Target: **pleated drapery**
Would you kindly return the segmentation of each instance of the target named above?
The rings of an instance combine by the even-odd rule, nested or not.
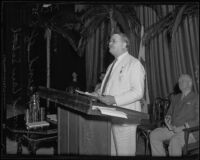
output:
[[[96,83],[97,83],[98,77],[98,73],[99,73],[105,70],[104,67],[104,56],[105,52],[103,48],[103,42],[105,39],[104,33],[105,31],[105,26],[103,23],[95,33],[95,35],[90,38],[86,47],[86,89],[90,91],[92,91],[93,90]]]

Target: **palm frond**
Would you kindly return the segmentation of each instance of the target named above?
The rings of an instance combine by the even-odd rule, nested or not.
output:
[[[86,9],[87,9],[87,5],[81,4],[75,4],[75,12],[80,12]]]
[[[107,14],[105,13],[101,13],[103,14],[96,14],[90,17],[87,21],[83,22],[84,26],[87,27],[91,27],[89,26],[93,23],[97,23],[96,22],[99,18],[104,17],[106,20],[107,16],[106,18]]]
[[[124,17],[125,17],[129,27],[131,31],[135,36],[136,38],[140,38],[140,30],[141,24],[139,19],[136,14],[135,8],[132,6],[123,6],[119,9],[122,10],[119,12],[123,13]]]
[[[190,5],[188,4],[183,6],[181,5],[176,6],[176,7],[172,12],[168,14],[164,17],[162,18],[156,23],[152,25],[145,30],[144,39],[145,43],[151,38],[152,38],[161,32],[166,29],[169,34],[172,38],[172,34],[174,34],[178,27],[184,19],[187,16],[197,14],[198,16],[199,12],[199,6],[195,7],[195,5]]]
[[[76,29],[78,25],[79,26],[81,22],[81,21],[79,17],[78,17],[74,14],[70,14],[66,12],[62,12],[55,15],[55,16],[50,19],[50,23],[55,26],[62,28],[72,29]]]
[[[92,17],[96,15],[106,13],[106,9],[100,6],[95,6],[91,8],[90,8],[82,15],[81,19],[83,23]]]
[[[187,6],[188,5],[183,5],[178,12],[176,17],[174,21],[174,24],[172,28],[172,37],[173,37],[179,26],[183,18],[183,14]]]
[[[91,37],[103,22],[105,19],[105,17],[100,17],[102,18],[96,19],[95,23],[92,23],[88,26],[84,27],[82,33],[82,37],[79,42],[78,48],[79,52],[79,54],[82,54],[85,49],[87,40]]]
[[[87,41],[88,40],[83,37],[81,37],[79,41],[78,48],[77,47],[77,52],[79,56],[82,56],[85,50],[86,45]]]
[[[137,16],[135,9],[135,7],[131,6],[122,6],[121,11],[122,9],[122,11],[126,16],[128,20],[129,18],[131,22],[134,22],[134,25],[141,25],[139,18]]]
[[[82,38],[78,46],[78,50],[79,54],[83,54],[82,53],[85,49],[84,45],[88,44],[87,43],[88,38],[95,33],[96,29],[103,23],[105,23],[107,28],[108,29],[104,32],[109,32],[104,35],[104,39],[107,39],[110,35],[110,31],[109,26],[111,29],[110,17],[110,13],[111,9],[113,12],[112,16],[113,20],[117,23],[117,25],[121,27],[122,30],[126,33],[132,32],[138,38],[140,38],[140,28],[141,26],[140,21],[136,14],[136,12],[133,6],[125,5],[90,5],[81,18],[83,25],[83,29],[82,27],[81,34]],[[105,50],[107,47],[107,41],[105,40],[103,43]]]
[[[73,23],[79,22],[80,21],[79,16],[78,18],[75,14],[66,12],[67,11],[63,11],[59,13],[52,17],[50,21],[53,22],[58,25],[61,25],[66,22]]]
[[[81,34],[85,37],[90,37],[96,30],[106,18],[106,15],[102,15],[104,16],[101,16],[97,18],[98,17],[94,17],[89,21],[90,22],[86,24],[83,28],[81,32]]]
[[[163,14],[162,9],[160,5],[151,5],[147,4],[143,6],[145,6],[151,8],[155,13],[158,19],[158,20],[162,18],[163,16]]]
[[[77,51],[77,47],[78,43],[73,34],[76,30],[77,31],[80,27],[81,22],[79,17],[78,17],[74,14],[70,14],[66,12],[61,12],[52,17],[48,23],[45,25],[51,29],[64,37],[69,43],[75,51]]]
[[[127,20],[126,17],[122,14],[121,13],[119,9],[117,8],[115,8],[113,12],[113,18],[121,27],[125,33],[129,33],[130,31],[129,25]]]
[[[61,35],[68,40],[68,41],[74,50],[77,51],[77,43],[79,43],[74,40],[76,39],[74,39],[72,34],[73,34],[71,30],[65,29],[55,26],[49,26],[51,29]]]
[[[164,25],[169,24],[169,22],[173,20],[173,16],[171,13],[165,16],[166,17],[161,18],[161,20],[156,23],[152,24],[152,25],[145,29],[144,38],[143,38],[145,43],[151,38],[152,38],[162,31],[163,31],[163,30],[166,26]]]

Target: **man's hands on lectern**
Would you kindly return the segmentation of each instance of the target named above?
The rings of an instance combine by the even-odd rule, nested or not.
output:
[[[98,97],[100,95],[96,92],[91,92],[90,94],[96,97]]]
[[[96,91],[89,93],[96,97],[100,96],[101,92],[100,93],[100,89],[97,89]]]
[[[114,96],[108,95],[104,96],[98,96],[98,99],[102,102],[108,105],[112,105],[117,103],[116,102]]]
[[[98,91],[90,93],[91,94],[97,97],[98,100],[108,105],[112,105],[116,104],[116,102],[114,96],[108,95],[102,95],[100,94],[100,90],[98,90]]]

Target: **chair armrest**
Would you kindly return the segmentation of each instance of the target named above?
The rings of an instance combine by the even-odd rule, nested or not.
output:
[[[194,132],[199,130],[199,126],[196,126],[192,127],[183,129],[184,132],[188,132],[189,133]]]
[[[183,129],[184,133],[185,143],[185,147],[183,152],[185,153],[183,154],[187,154],[188,146],[188,141],[190,132],[191,133],[199,130],[199,126],[196,126],[192,127]]]

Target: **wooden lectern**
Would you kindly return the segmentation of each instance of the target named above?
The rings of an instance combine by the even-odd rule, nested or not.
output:
[[[100,155],[107,156],[111,155],[111,148],[110,144],[111,138],[111,123],[124,123],[122,122],[130,123],[134,123],[139,124],[142,119],[149,119],[149,115],[145,113],[134,111],[116,106],[108,106],[91,97],[77,94],[71,94],[64,91],[60,91],[53,89],[43,87],[39,87],[38,91],[39,97],[47,99],[58,104],[58,154],[77,155]],[[116,117],[102,114],[98,109],[93,109],[93,106],[99,106],[113,108],[118,111],[126,113],[128,119],[124,118]]]

